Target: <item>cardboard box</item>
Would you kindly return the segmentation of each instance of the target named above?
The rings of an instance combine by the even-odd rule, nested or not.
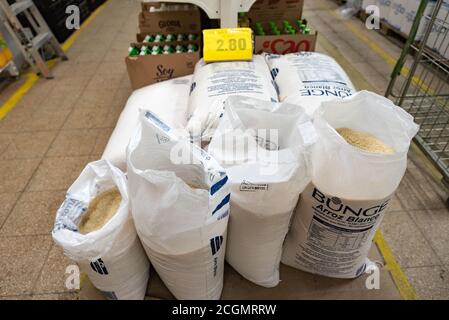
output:
[[[252,23],[261,22],[261,23],[266,22],[273,21],[294,20],[299,18],[302,16],[304,0],[257,0],[253,5],[248,13],[248,17],[252,20]]]
[[[283,21],[288,20],[292,26],[296,26],[296,21],[302,17],[304,0],[257,0],[248,13],[254,31],[254,24],[258,22],[262,24],[267,32],[269,29],[269,22],[274,21],[282,32],[283,26]],[[278,35],[255,36],[255,53],[259,54],[263,52],[278,54],[285,54],[302,51],[315,51],[316,43],[318,33],[308,35],[302,34],[291,35],[287,34],[276,36]]]
[[[142,11],[139,15],[139,24],[140,32],[148,34],[155,33],[171,34],[184,33],[201,33],[201,17],[200,10],[196,8],[196,9],[185,11],[173,11],[149,12],[149,8],[152,7],[160,8],[161,3],[157,2],[158,3],[142,3]]]
[[[193,74],[196,63],[200,60],[200,55],[199,51],[194,53],[177,53],[169,54],[151,55],[135,57],[126,57],[125,61],[132,88],[134,90],[156,83],[183,76]]]
[[[201,18],[199,9],[194,9],[186,11],[172,11],[150,12],[150,7],[160,8],[161,2],[142,2],[142,12],[138,15],[139,23],[140,33],[136,35],[137,42],[130,45],[140,48],[144,45],[150,46],[157,45],[170,45],[175,46],[179,44],[186,45],[190,43],[196,43],[200,49],[200,52],[140,56],[136,57],[126,57],[125,61],[132,88],[135,90],[143,87],[149,85],[174,78],[192,74],[196,64],[201,59]],[[166,34],[198,34],[199,39],[195,41],[151,43],[143,43],[144,38],[148,35]]]

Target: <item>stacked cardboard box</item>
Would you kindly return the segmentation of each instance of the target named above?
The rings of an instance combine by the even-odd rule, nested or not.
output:
[[[251,22],[251,26],[254,31],[256,23],[260,23],[265,30],[269,30],[269,23],[273,21],[282,31],[284,21],[288,21],[292,26],[296,25],[297,20],[302,18],[304,0],[257,0],[249,11],[248,16]],[[268,52],[266,53],[284,54],[302,51],[315,51],[317,36],[317,32],[310,34],[290,34],[255,36],[255,53]]]
[[[174,47],[181,45],[195,44],[197,48],[201,48],[201,23],[200,10],[194,6],[182,7],[182,10],[160,10],[164,3],[159,3],[144,2],[138,18],[140,32],[136,37],[137,42],[131,44],[131,47],[140,48],[143,46],[151,47],[157,45],[169,45]],[[131,57],[126,57],[126,63],[129,77],[134,90],[151,84],[186,75],[193,73],[196,64],[200,58],[200,50],[196,52],[188,52],[168,54],[150,55]],[[157,36],[155,35],[169,35],[188,34],[198,35],[198,39],[191,41],[174,41],[158,43],[152,42],[143,42],[147,35]]]

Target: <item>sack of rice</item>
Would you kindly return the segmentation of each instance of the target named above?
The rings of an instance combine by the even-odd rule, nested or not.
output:
[[[54,229],[52,233],[54,241],[63,248],[66,255],[77,263],[82,271],[86,273],[94,286],[104,293],[108,299],[142,300],[145,296],[149,275],[149,262],[136,233],[130,210],[126,178],[124,174],[105,160],[89,163],[80,176],[69,189],[65,200],[57,213]]]
[[[101,159],[109,160],[115,166],[126,172],[126,149],[131,137],[139,122],[140,110],[149,110],[156,114],[167,123],[174,128],[185,128],[187,120],[187,116],[188,98],[190,90],[192,76],[187,76],[170,80],[151,85],[134,91],[128,100],[126,105],[120,116],[116,126]]]
[[[211,138],[222,114],[224,109],[224,102],[229,96],[238,95],[255,98],[267,101],[278,101],[278,96],[267,65],[263,57],[259,55],[254,55],[253,60],[248,62],[241,61],[221,62],[206,64],[202,59],[196,66],[193,78],[189,103],[188,120],[187,128],[190,133],[192,140],[198,143],[202,141],[207,143]]]
[[[141,114],[141,123],[131,141],[127,153],[129,185],[133,214],[139,236],[152,264],[168,288],[177,299],[219,299],[222,291],[227,227],[229,212],[230,190],[227,175],[221,166],[205,152],[191,143],[188,138],[180,136],[170,127],[149,110]]]
[[[280,55],[266,54],[265,57],[279,91],[279,101],[301,105],[311,116],[323,101],[336,100],[350,96],[356,92],[355,88],[347,75],[334,59],[324,54],[313,52],[301,52],[284,55]]]
[[[312,149],[312,182],[303,193],[295,212],[290,231],[285,242],[282,263],[308,272],[336,278],[354,278],[360,276],[365,270],[369,261],[367,257],[374,235],[390,205],[391,200],[405,173],[407,164],[407,155],[411,141],[418,131],[418,126],[413,122],[413,117],[387,99],[370,92],[363,91],[348,99],[323,103],[314,118],[314,123],[319,139]]]
[[[311,120],[300,106],[279,103],[267,102],[251,98],[236,96],[226,100],[226,110],[209,146],[209,153],[226,169],[231,187],[231,212],[228,233],[226,260],[234,269],[247,279],[260,286],[269,287],[277,286],[279,282],[279,268],[282,251],[282,245],[289,228],[290,220],[300,194],[311,180],[307,167],[309,146],[315,141],[315,132]]]

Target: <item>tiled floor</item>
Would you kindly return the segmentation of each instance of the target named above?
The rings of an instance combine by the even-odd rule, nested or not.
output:
[[[110,0],[104,10],[80,36],[68,53],[70,61],[56,64],[54,71],[56,78],[50,81],[40,80],[6,118],[0,122],[0,266],[0,298],[15,299],[75,299],[78,295],[65,289],[65,268],[71,263],[53,243],[50,234],[56,209],[63,199],[64,193],[86,164],[100,157],[119,114],[131,92],[123,60],[125,52],[137,29],[137,14],[140,8],[138,1]],[[407,174],[397,193],[393,208],[385,218],[381,228],[388,243],[421,299],[449,299],[449,212],[444,204],[448,195],[431,176],[418,153],[411,152]],[[375,31],[365,30],[359,20],[342,21],[333,13],[337,6],[333,0],[307,1],[306,5],[305,15],[320,34],[318,50],[334,56],[347,71],[359,89],[371,89],[383,95],[388,83],[388,76],[392,69],[392,62],[375,52],[350,30],[351,25],[357,28],[360,34],[396,60],[401,50]]]
[[[69,292],[65,287],[65,268],[72,263],[65,258],[60,248],[54,245],[50,234],[53,226],[55,213],[64,198],[65,192],[87,163],[100,158],[122,108],[131,92],[124,63],[124,54],[136,31],[136,19],[139,8],[138,2],[112,0],[104,10],[89,26],[68,52],[70,60],[54,67],[55,80],[39,80],[8,116],[0,122],[0,235],[0,297],[11,299],[76,299],[78,294]],[[8,94],[7,90],[2,93],[2,98]]]

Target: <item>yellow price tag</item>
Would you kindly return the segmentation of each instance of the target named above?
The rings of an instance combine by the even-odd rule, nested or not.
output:
[[[204,47],[203,57],[205,62],[228,61],[242,60],[247,61],[252,60],[253,53],[252,30],[249,28],[224,28],[222,29],[209,29],[203,31]]]

